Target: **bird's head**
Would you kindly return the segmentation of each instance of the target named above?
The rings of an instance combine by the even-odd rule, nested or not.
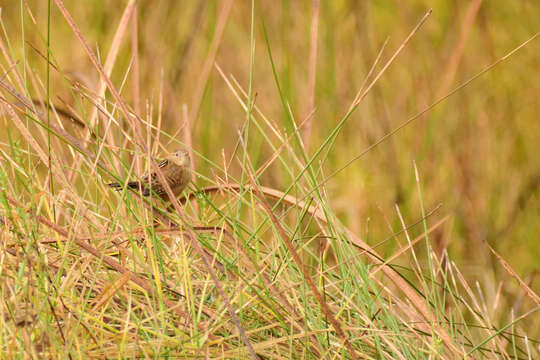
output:
[[[179,166],[183,166],[190,167],[190,159],[188,151],[183,149],[175,152],[170,155],[167,159],[173,163]]]

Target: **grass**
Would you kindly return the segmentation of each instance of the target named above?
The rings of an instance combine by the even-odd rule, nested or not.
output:
[[[0,137],[0,210],[2,225],[0,256],[0,352],[3,358],[321,358],[370,359],[487,358],[532,359],[539,356],[540,301],[536,279],[538,250],[534,240],[540,225],[536,220],[539,165],[536,152],[538,42],[533,14],[539,10],[535,3],[480,2],[458,3],[434,2],[432,14],[423,3],[289,2],[192,2],[188,4],[76,3],[15,1],[2,7],[1,68],[1,119],[6,130]],[[110,191],[107,182],[136,178],[156,169],[155,159],[181,146],[190,150],[196,174],[188,190],[172,204],[142,197],[136,190]]]

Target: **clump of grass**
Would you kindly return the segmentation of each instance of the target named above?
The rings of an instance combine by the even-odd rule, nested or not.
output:
[[[421,27],[429,11],[384,61],[381,49],[362,87],[339,122],[321,139],[316,138],[315,99],[319,3],[314,1],[310,32],[308,104],[303,120],[296,119],[277,68],[271,37],[265,23],[262,38],[284,120],[283,125],[265,112],[255,89],[255,4],[251,7],[248,87],[216,65],[217,54],[231,10],[232,0],[217,8],[217,22],[190,108],[183,107],[184,123],[163,121],[163,91],[142,110],[138,45],[131,48],[132,59],[117,83],[111,79],[123,43],[138,37],[136,2],[126,4],[103,66],[89,40],[61,1],[56,1],[58,21],[64,18],[99,77],[98,83],[85,83],[63,70],[49,47],[41,59],[76,101],[60,105],[51,95],[49,81],[27,61],[17,62],[7,31],[1,45],[5,75],[1,78],[3,119],[8,125],[1,151],[0,188],[2,231],[0,262],[0,352],[7,357],[50,357],[293,358],[533,358],[538,355],[538,342],[530,339],[522,324],[538,325],[539,297],[493,248],[491,252],[515,282],[529,308],[516,314],[502,299],[502,284],[490,294],[478,283],[471,284],[443,247],[433,249],[434,240],[452,223],[452,215],[440,216],[442,206],[426,206],[422,167],[411,169],[419,217],[409,222],[396,204],[400,228],[378,241],[369,241],[341,220],[330,182],[343,168],[327,174],[326,165],[339,148],[336,139],[361,104]],[[196,166],[194,180],[183,196],[169,204],[143,197],[136,191],[111,192],[106,182],[138,177],[155,169],[155,158],[178,147],[188,148]],[[205,112],[203,98],[214,66],[244,115],[235,140],[216,157],[193,144],[198,115]],[[450,93],[445,84],[439,98],[422,112],[377,138],[361,156],[424,114]],[[390,253],[379,250],[390,239],[398,244]],[[124,97],[129,82],[134,99],[132,109]],[[202,132],[210,137],[211,124]],[[349,206],[362,199],[349,198]]]

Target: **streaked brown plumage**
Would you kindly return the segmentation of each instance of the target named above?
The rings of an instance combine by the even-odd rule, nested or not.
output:
[[[164,160],[158,164],[161,171],[175,196],[179,195],[191,180],[191,163],[189,153],[185,150],[178,150],[170,155]],[[160,197],[165,200],[169,200],[167,193],[156,172],[153,172],[149,175],[144,176],[141,181],[133,181],[126,184],[127,187],[141,191],[143,196],[148,196],[152,193]],[[124,187],[120,184],[115,182],[107,185],[120,191]]]

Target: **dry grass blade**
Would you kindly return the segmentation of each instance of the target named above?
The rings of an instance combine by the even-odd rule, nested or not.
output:
[[[138,24],[137,17],[138,19],[137,6],[135,2],[132,14],[131,40],[133,56],[132,55],[133,62],[132,73],[133,89],[134,107],[134,111],[137,116],[141,116],[140,84],[139,58],[138,37]]]
[[[407,282],[401,275],[388,265],[380,266],[380,269],[388,279],[390,279],[406,296],[426,321],[431,322],[435,321],[434,316],[430,311],[425,299],[418,294]],[[306,208],[307,204],[291,195],[286,195],[282,192],[277,190],[261,186],[253,187],[253,184],[251,190],[259,193],[276,200],[282,199],[282,202],[294,207]],[[375,250],[351,231],[345,228],[346,233],[353,245],[357,247],[366,254],[366,255],[374,264],[381,265],[385,263]],[[246,186],[242,187],[237,184],[224,184],[220,186],[214,186],[201,189],[201,191],[207,194],[222,191],[223,189],[240,190],[245,190]],[[443,340],[448,349],[458,353],[462,353],[455,346],[446,330],[441,328],[439,335]],[[320,221],[326,224],[327,219],[321,211],[314,206],[310,205],[307,209],[307,213],[315,217]],[[184,203],[188,199],[196,195],[195,193],[191,193],[186,197],[179,200]],[[276,216],[272,214],[272,220]],[[425,331],[429,330],[426,327]]]
[[[370,277],[372,277],[378,273],[381,269],[391,263],[400,256],[408,251],[417,243],[421,240],[425,238],[426,234],[423,233],[408,243],[408,244],[397,251],[391,256],[386,259],[381,265],[381,267],[378,267],[370,273]],[[434,224],[428,229],[427,234],[431,233],[437,229],[447,221],[451,216],[447,215],[438,221]]]
[[[189,121],[184,124],[184,126],[189,126],[185,131],[185,136],[189,133],[190,138],[189,140],[191,145],[192,142],[191,135],[192,127],[196,122],[199,112],[205,87],[206,86],[211,73],[212,66],[214,65],[217,54],[222,38],[225,27],[226,26],[233,1],[231,0],[227,0],[222,6],[207,57],[193,93],[191,107],[189,110],[189,114],[184,115],[184,119]],[[195,16],[197,18],[199,12],[202,12],[204,1],[201,1]],[[181,127],[172,135],[171,139],[176,138],[182,129]],[[180,76],[182,69],[179,69],[178,77]],[[194,34],[191,34],[190,41],[191,41]],[[185,46],[191,46],[190,42]]]
[[[488,244],[486,244],[487,246],[496,258],[503,268],[507,271],[510,276],[514,278],[522,289],[533,302],[540,308],[540,297],[528,286],[523,281],[516,273],[508,263]]]
[[[294,327],[301,332],[305,330],[307,325],[302,316],[296,307],[292,305],[282,291],[279,291],[273,283],[266,272],[260,269],[255,262],[255,270],[261,277],[265,285],[268,289],[273,291],[273,294],[279,298],[281,305],[285,307],[290,313],[295,315],[295,321],[292,321]],[[195,231],[208,230],[214,232],[219,232],[229,238],[233,243],[236,242],[232,235],[224,228],[218,228],[214,227],[205,229],[198,227],[194,227]],[[314,343],[309,345],[311,350],[315,355],[320,356],[321,350],[316,348],[315,346],[318,342],[314,334],[309,334],[313,337]],[[241,246],[237,249],[244,255],[245,259],[250,257],[246,250]],[[236,276],[232,277],[236,279]],[[260,300],[264,302],[264,299]],[[258,329],[259,331],[263,329]]]
[[[535,147],[539,84],[534,78],[539,34],[532,14],[540,11],[540,2],[503,6],[481,0],[433,4],[433,12],[420,0],[384,6],[374,2],[309,0],[276,2],[143,2],[135,0],[94,4],[80,2],[27,0],[2,3],[0,49],[0,160],[0,353],[9,358],[33,357],[152,358],[300,359],[381,358],[406,360],[438,358],[519,359],[538,358],[540,298],[536,282],[534,236],[540,229],[534,215],[540,179]],[[156,162],[181,148],[189,151],[193,178],[182,194]],[[133,184],[148,180],[157,181],[165,196],[129,188],[116,192],[106,183]],[[414,159],[423,163],[423,184],[408,165]]]
[[[196,121],[199,111],[203,94],[215,60],[222,38],[224,30],[228,20],[233,1],[234,0],[226,0],[223,4],[221,8],[212,41],[207,58],[203,66],[203,69],[196,86],[192,100],[192,104],[190,109],[189,118],[192,124]]]
[[[339,173],[348,167],[354,162],[385,141],[416,120],[453,95],[462,89],[466,87],[475,80],[484,74],[488,72],[493,68],[506,60],[518,51],[534,40],[540,33],[537,33],[499,59],[482,70],[455,88],[446,95],[438,99],[418,113],[410,118],[394,129],[381,137],[376,141],[370,145],[358,155],[349,160],[346,164],[342,166],[327,177],[318,185],[321,186],[337,175]]]
[[[126,272],[120,276],[113,282],[108,284],[95,299],[95,303],[92,309],[93,311],[97,311],[99,309],[104,305],[130,280],[130,274]]]
[[[351,357],[356,359],[360,357],[364,358],[363,354],[358,354],[352,346],[347,336],[344,332],[340,323],[337,321],[326,302],[308,273],[307,273],[301,260],[290,239],[270,207],[264,196],[263,192],[259,188],[255,181],[251,172],[247,171],[249,177],[256,195],[267,214],[276,228],[282,240],[285,244],[308,285],[320,306],[324,314],[333,327],[341,341],[347,349]]]
[[[105,76],[102,76],[99,81],[96,97],[99,98],[103,98],[108,84],[106,79],[110,77],[119,52],[120,46],[125,36],[130,18],[135,18],[136,0],[131,0],[126,6],[121,19],[120,20],[108,54],[103,68]],[[95,124],[97,117],[97,109],[94,108],[90,116],[90,124],[92,128]],[[115,142],[111,139],[109,139],[110,144]]]
[[[255,359],[259,359],[244,330],[237,315],[218,278],[214,269],[212,268],[211,261],[205,252],[198,239],[197,235],[189,224],[186,228],[187,234],[191,236],[193,240],[192,245],[194,249],[202,260],[212,279],[218,292],[226,306],[230,316],[239,332],[244,343],[250,354],[251,358]],[[163,184],[167,195],[172,201],[172,205],[177,214],[185,221],[187,217],[181,206],[179,201],[174,194],[169,183],[166,179],[161,168],[157,164],[154,160],[151,165],[152,165],[159,181]]]
[[[18,100],[18,101],[24,108],[18,108],[21,112],[28,111],[33,114],[35,114],[37,119],[39,119],[41,126],[45,126],[46,123],[43,112],[36,112],[32,102],[16,91],[17,90],[4,81],[0,79],[0,86]],[[68,133],[63,128],[53,123],[48,124],[53,131],[67,141],[72,146],[89,158],[97,162],[101,168],[108,172],[110,172],[105,165],[97,160],[94,155],[87,150],[80,141]],[[4,98],[0,98],[8,108],[15,106],[9,102]],[[13,112],[10,116],[14,117]]]
[[[134,132],[137,143],[146,152],[147,149],[137,121],[135,121],[128,110],[126,105],[103,68],[100,64],[97,58],[86,41],[81,32],[61,0],[54,0],[57,6],[79,40],[93,64],[100,74],[108,89],[109,89],[123,114],[125,118],[131,125]],[[136,1],[132,0],[132,4]]]
[[[15,68],[17,64],[17,62],[13,60],[8,51],[2,38],[0,38],[0,49],[1,51],[8,63],[8,67],[10,70]],[[18,72],[14,72],[14,76],[19,87],[19,89],[24,89],[23,82]],[[10,71],[8,71],[4,74],[3,74],[0,80],[2,80],[9,75]]]
[[[192,128],[193,129],[190,118],[187,111],[187,108],[184,104],[183,108],[184,122],[183,129],[184,127],[184,141],[186,148],[189,153],[190,160],[193,168],[196,168],[195,158],[193,154]],[[196,175],[194,171],[192,174],[192,180],[195,184],[196,179]],[[198,207],[197,203],[194,203],[195,209],[199,208]]]
[[[136,0],[131,0],[126,6],[124,12],[120,21],[104,66],[104,72],[105,76],[101,76],[99,81],[96,99],[103,99],[107,85],[112,86],[112,84],[108,81],[117,58],[120,46],[125,35],[130,17],[136,18],[135,10],[136,8]],[[98,113],[98,107],[93,107],[90,117],[88,131],[84,138],[84,144],[88,144],[91,134],[90,129],[94,128],[96,124]],[[108,139],[110,145],[115,143],[111,132],[106,130],[110,128],[110,118],[106,127],[105,135]],[[72,28],[86,49],[87,46],[80,32],[76,27],[74,22]],[[88,48],[87,52],[90,57],[99,71],[97,60],[93,61],[95,57]],[[82,159],[78,158],[74,160],[73,168],[78,168]],[[72,172],[70,175],[70,181],[74,181],[78,172]],[[99,148],[97,158],[98,158],[105,143],[104,141]],[[65,9],[61,12],[65,11],[64,16],[69,15]],[[70,22],[69,17],[65,17]],[[115,165],[118,169],[118,164]]]
[[[429,9],[426,13],[401,44],[391,57],[377,74],[371,82],[366,88],[353,102],[350,107],[349,111],[357,106],[365,97],[378,80],[392,63],[395,59],[405,47],[410,40],[423,24],[431,14],[433,10]]]
[[[103,254],[86,242],[74,235],[72,235],[67,231],[40,215],[36,215],[36,218],[39,222],[53,230],[61,236],[67,239],[73,238],[76,244],[83,249],[91,254],[95,257],[122,274],[127,274],[130,280],[142,288],[150,294],[154,294],[154,290],[149,281],[139,277],[123,266],[117,261],[109,256]],[[190,315],[179,309],[177,304],[167,299],[163,298],[163,302],[173,311],[180,316],[188,320],[190,319]],[[15,200],[6,196],[9,203],[13,206],[19,208],[23,207]]]
[[[309,73],[308,80],[308,99],[307,114],[306,118],[308,119],[303,131],[303,141],[306,150],[309,150],[313,120],[313,116],[311,115],[315,110],[315,94],[316,76],[317,64],[318,32],[319,24],[320,0],[312,0],[312,9],[310,45],[308,68]]]
[[[50,169],[52,176],[61,181],[65,188],[72,192],[73,190],[69,185],[69,183],[64,174],[62,167],[58,164],[58,160],[51,163],[47,155],[36,140],[32,134],[17,115],[12,108],[10,104],[6,102],[6,107],[7,111],[16,127],[17,127],[28,143],[37,153],[42,163],[52,167]],[[79,198],[75,197],[75,201],[83,210],[85,206]],[[0,85],[4,86],[5,84],[0,81]],[[50,124],[52,129],[52,124]]]
[[[443,80],[436,92],[436,98],[439,98],[445,94],[449,89],[454,79],[459,65],[463,56],[465,45],[470,33],[473,24],[477,16],[482,0],[475,0],[470,2],[463,22],[461,28],[459,38],[445,67]]]

